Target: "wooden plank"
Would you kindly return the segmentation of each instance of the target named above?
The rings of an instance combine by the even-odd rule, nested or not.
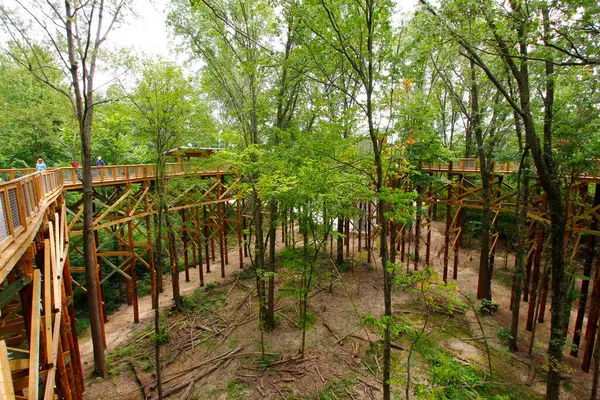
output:
[[[95,225],[100,221],[114,209],[125,199],[128,197],[131,192],[131,189],[129,189],[115,202],[105,210],[103,214],[102,214],[93,221],[94,225]]]
[[[33,281],[32,318],[30,325],[31,326],[30,347],[29,371],[28,398],[31,400],[39,400],[39,369],[40,355],[39,353],[40,337],[41,289],[41,275],[39,269],[34,269]]]
[[[55,213],[54,218],[55,223],[54,226],[55,239],[54,248],[54,253],[55,257],[54,262],[52,266],[53,279],[52,280],[54,295],[55,309],[60,309],[60,300],[61,296],[60,289],[57,283],[58,283],[59,279],[58,275],[61,263],[62,249],[62,244],[60,238],[60,227],[61,227],[58,213]]]
[[[46,353],[47,359],[51,359],[52,353],[51,346],[52,342],[51,321],[52,301],[51,288],[52,278],[50,256],[50,241],[45,238],[44,245],[44,302],[43,306],[46,337]]]
[[[27,359],[14,359],[8,361],[10,366],[10,371],[15,371],[24,370],[29,368],[29,360]]]
[[[52,355],[50,359],[52,366],[49,370],[46,380],[45,392],[44,399],[49,399],[53,397],[54,388],[55,384],[56,370],[57,361],[59,345],[60,333],[60,326],[62,315],[60,310],[55,316],[53,332],[54,332],[53,340],[52,345]]]
[[[6,344],[4,340],[0,340],[0,398],[10,399],[14,399],[14,391],[11,372],[11,369],[8,358],[8,353]]]
[[[102,257],[124,256],[129,256],[131,252],[129,251],[107,251],[103,252],[97,252],[97,256]]]
[[[149,187],[146,187],[142,193],[139,197],[137,201],[134,206],[128,214],[131,217],[135,212],[141,202],[149,191]]]

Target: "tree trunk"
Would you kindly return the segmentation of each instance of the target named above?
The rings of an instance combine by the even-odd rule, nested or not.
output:
[[[337,256],[336,261],[337,265],[342,265],[344,261],[344,236],[343,238],[344,230],[344,218],[340,216],[338,216],[337,221],[337,231],[339,236],[337,238]]]
[[[416,209],[415,228],[415,239],[414,262],[414,267],[415,271],[418,270],[420,259],[420,253],[421,231],[422,204],[421,200],[422,188],[420,183],[416,185],[417,195]]]
[[[169,236],[170,250],[170,266],[172,283],[173,297],[174,304],[177,311],[182,311],[182,304],[180,292],[179,270],[178,263],[178,257],[175,238],[172,221],[170,216],[166,204],[164,209],[168,238]]]
[[[92,161],[90,142],[91,134],[91,111],[82,127],[81,133],[83,175],[83,205],[84,209],[83,216],[84,221],[83,232],[84,230],[83,242],[85,274],[87,293],[87,300],[93,348],[95,367],[96,371],[105,378],[108,373],[106,362],[104,342],[102,329],[101,312],[101,306],[99,298],[99,290],[97,278],[97,268],[95,256],[95,240],[93,226],[93,206]]]
[[[512,294],[512,308],[511,331],[511,337],[509,341],[509,349],[515,353],[518,349],[517,340],[518,342],[518,332],[520,312],[520,304],[523,286],[522,286],[524,266],[527,256],[527,248],[525,242],[525,234],[529,196],[529,177],[522,172],[528,168],[527,156],[528,150],[526,147],[522,156],[517,179],[517,194],[516,219],[516,236],[517,242],[515,270],[513,279],[514,287]]]
[[[269,246],[268,269],[269,274],[268,281],[267,306],[266,314],[265,329],[268,331],[275,329],[274,306],[275,279],[274,275],[275,271],[276,238],[277,216],[277,204],[275,200],[271,200],[270,205]]]
[[[475,63],[471,59],[470,66],[471,79],[470,94],[471,109],[470,124],[470,130],[474,133],[477,144],[478,154],[480,166],[480,173],[482,181],[482,195],[483,199],[482,222],[481,243],[477,297],[479,299],[483,299],[492,300],[491,285],[491,277],[489,265],[490,233],[491,220],[490,209],[491,202],[490,179],[490,162],[486,156],[484,139],[481,124],[481,119],[479,107],[479,97],[477,79],[475,71]]]
[[[261,207],[261,203],[257,193],[253,193],[254,212],[255,234],[255,259],[254,264],[256,276],[257,293],[259,302],[259,323],[262,331],[265,329],[266,323],[267,308],[266,293],[266,287],[264,277],[264,263],[265,259],[264,248],[263,219],[263,215]]]

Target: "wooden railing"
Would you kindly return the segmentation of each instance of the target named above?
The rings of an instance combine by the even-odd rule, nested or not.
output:
[[[421,169],[427,172],[450,172],[450,165],[452,165],[452,172],[461,173],[473,173],[480,172],[480,166],[479,159],[475,158],[465,158],[450,162],[430,163],[426,163],[422,164]],[[576,178],[582,180],[600,180],[600,161],[591,160],[584,171],[578,171],[575,175]],[[519,162],[510,161],[508,162],[492,162],[492,173],[506,174],[517,173],[519,168]],[[560,172],[568,175],[573,172],[568,170],[568,166],[561,166]]]
[[[461,172],[480,172],[480,166],[479,159],[475,158],[464,158],[451,162],[427,163],[422,165],[422,169],[425,171],[450,171],[450,164],[452,164],[452,171]],[[493,172],[502,173],[514,173],[518,172],[519,164],[510,160],[509,162],[503,162],[499,163],[493,162],[492,167]]]
[[[94,184],[109,184],[119,182],[123,182],[141,180],[155,177],[156,171],[156,164],[136,164],[134,165],[121,165],[92,167],[92,180]],[[81,174],[81,168],[64,167],[59,169],[62,173],[64,184],[66,189],[82,186],[80,178]],[[173,176],[190,174],[195,172],[198,166],[190,163],[168,163],[165,167],[165,174],[168,176]]]
[[[64,167],[62,168],[50,168],[42,172],[37,172],[33,169],[0,170],[0,174],[4,173],[8,176],[17,178],[0,183],[0,253],[16,242],[18,237],[27,233],[31,221],[45,212],[47,198],[54,198],[60,191],[80,188],[82,184],[78,177],[81,168]],[[140,164],[138,165],[122,165],[93,167],[92,172],[93,185],[107,185],[122,182],[129,182],[155,178],[156,166],[152,164]],[[205,171],[199,170],[197,165],[186,163],[168,163],[165,168],[166,177],[189,175],[215,175],[225,173],[225,171]],[[3,254],[0,258],[3,264],[6,259],[7,254]],[[0,270],[5,266],[0,265]]]
[[[22,169],[0,169],[0,181],[7,181],[22,177],[22,176],[30,174],[36,172],[36,168],[24,168]]]
[[[52,170],[48,171],[32,173],[10,181],[0,183],[0,252],[13,242],[18,235],[27,230],[29,224],[47,198],[52,197],[63,189],[63,182],[60,170]]]

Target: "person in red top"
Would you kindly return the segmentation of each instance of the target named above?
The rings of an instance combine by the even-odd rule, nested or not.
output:
[[[74,172],[77,177],[79,181],[82,181],[82,175],[80,169],[80,163],[76,160],[73,157],[71,163],[72,168],[74,168]]]

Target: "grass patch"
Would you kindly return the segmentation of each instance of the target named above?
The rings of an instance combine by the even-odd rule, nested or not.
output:
[[[227,399],[236,400],[241,400],[246,398],[246,393],[251,387],[251,386],[243,382],[236,380],[230,380],[227,384],[226,391],[227,395]]]
[[[199,288],[195,290],[191,296],[182,296],[182,304],[184,313],[189,314],[198,314],[203,317],[206,317],[226,304],[227,300],[227,295],[223,293],[219,293],[215,291],[208,290],[208,285],[206,292]]]
[[[90,321],[89,318],[83,317],[81,318],[77,318],[76,321],[76,332],[78,337],[86,337],[89,333],[88,329],[90,325]]]
[[[352,397],[350,395],[354,396],[358,396],[358,394],[353,388],[358,384],[358,380],[354,374],[350,373],[345,377],[341,379],[328,381],[322,389],[318,391],[315,397],[320,400],[332,400],[344,398],[344,399]]]

